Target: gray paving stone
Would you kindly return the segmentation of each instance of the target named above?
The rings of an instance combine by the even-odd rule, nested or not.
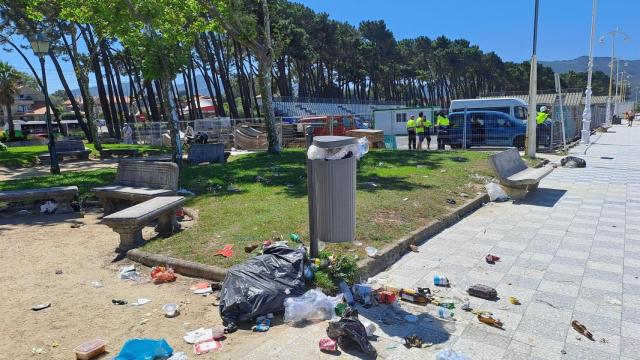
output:
[[[628,357],[632,359],[640,359],[640,340],[636,338],[624,337],[621,340],[621,355]]]

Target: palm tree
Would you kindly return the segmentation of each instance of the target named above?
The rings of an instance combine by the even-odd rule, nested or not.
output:
[[[27,80],[27,76],[21,72],[12,67],[10,64],[0,61],[0,106],[6,106],[6,117],[9,127],[9,139],[15,138],[15,132],[13,120],[12,118],[11,107],[14,103],[14,98],[20,88],[26,84]]]

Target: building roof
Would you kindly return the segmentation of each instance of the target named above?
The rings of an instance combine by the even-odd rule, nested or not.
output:
[[[563,93],[563,104],[566,106],[577,106],[584,102],[581,101],[583,94],[580,92],[571,92],[569,93]],[[556,100],[556,96],[555,92],[550,94],[537,94],[536,99],[537,104],[554,104]],[[517,98],[521,99],[529,104],[529,94],[517,94],[515,95],[493,96],[488,97],[481,96],[480,99],[497,98]]]

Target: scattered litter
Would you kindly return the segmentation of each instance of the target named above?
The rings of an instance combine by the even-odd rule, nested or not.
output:
[[[292,241],[296,243],[301,243],[301,237],[297,234],[293,233],[289,235],[289,236],[291,240]]]
[[[495,264],[495,262],[500,261],[501,258],[498,256],[490,254],[489,254],[485,256],[485,261],[490,264]]]
[[[409,246],[411,250],[412,251],[418,253],[420,252],[418,246],[414,245],[415,244],[410,244],[410,246]]]
[[[213,290],[210,283],[206,282],[200,282],[190,287],[190,289],[194,294],[203,295],[207,295],[213,292]]]
[[[63,270],[56,270],[55,273],[57,275],[61,275],[63,274]]]
[[[350,306],[354,306],[355,304],[355,300],[351,290],[348,285],[345,281],[341,281],[339,284],[340,289],[342,292],[345,302]]]
[[[179,305],[174,303],[170,303],[163,305],[163,310],[165,314],[166,317],[171,318],[176,316],[179,315]]]
[[[256,325],[254,328],[255,331],[260,332],[267,332],[270,328],[271,323],[271,319],[270,319],[265,316],[261,316],[256,319]]]
[[[417,316],[410,314],[404,316],[404,319],[409,322],[416,322],[418,320]]]
[[[467,312],[472,310],[471,305],[470,307],[470,302],[467,300],[463,302],[460,308],[464,311],[468,311]]]
[[[70,228],[79,228],[85,225],[82,223],[74,223],[70,225]]]
[[[440,351],[436,354],[436,360],[471,360],[470,358],[464,355],[456,353],[455,351],[450,348],[447,348]]]
[[[103,287],[103,285],[100,281],[96,280],[95,280],[90,283],[93,288],[99,288]]]
[[[245,253],[250,253],[252,252],[260,246],[259,244],[251,244],[253,245],[248,245],[244,247],[244,249]]]
[[[181,188],[175,192],[177,193],[175,194],[182,196],[194,196],[195,194],[195,193],[186,189],[182,188]]]
[[[344,313],[348,307],[349,306],[345,303],[338,303],[334,309],[336,315],[341,317]]]
[[[126,300],[120,299],[112,299],[112,304],[117,305],[126,305],[128,302]]]
[[[338,345],[342,348],[348,347],[355,343],[361,350],[372,357],[377,357],[377,350],[372,346],[367,337],[365,326],[358,320],[358,314],[357,310],[348,308],[342,317],[339,321],[330,322],[326,331],[329,338],[333,339],[337,339]]]
[[[154,359],[167,358],[173,354],[173,350],[166,340],[162,339],[134,338],[126,341],[119,353],[113,360],[149,359]]]
[[[564,350],[561,350],[561,354],[565,355],[566,354],[567,354],[566,350],[562,349]]]
[[[26,215],[30,215],[31,213],[31,211],[27,210],[21,210],[17,212],[17,214],[22,216]]]
[[[146,318],[142,320],[138,323],[141,325],[144,325],[146,323],[150,320],[150,318]]]
[[[60,344],[55,340],[53,340],[51,346],[51,347],[55,348],[60,346]]]
[[[380,162],[379,161],[377,165],[378,167],[382,167],[386,164],[385,163],[381,161]]]
[[[441,169],[440,171],[441,173],[445,173],[446,171],[446,169]]]
[[[510,200],[510,198],[507,194],[498,184],[493,182],[488,182],[485,186],[487,193],[489,197],[490,201],[497,202],[502,202]]]
[[[406,201],[410,198],[404,198],[401,200]]]
[[[297,324],[309,321],[320,320],[329,320],[333,317],[336,306],[342,301],[342,293],[335,297],[330,297],[326,295],[321,291],[313,289],[308,291],[300,297],[289,297],[284,302],[285,309],[284,318],[284,323]]]
[[[434,275],[434,285],[436,286],[447,287],[451,284],[450,283],[447,277],[443,275]]]
[[[136,270],[135,265],[131,265],[122,267],[119,270],[119,275],[120,279],[127,280],[138,281],[140,280],[140,276],[138,272]]]
[[[437,311],[437,315],[441,318],[446,319],[450,319],[454,317],[454,312],[446,308],[442,307],[438,307]]]
[[[467,293],[472,296],[488,300],[496,299],[498,295],[496,290],[493,288],[485,285],[479,284],[471,286],[467,289]]]
[[[152,279],[154,284],[158,284],[171,282],[175,281],[177,277],[173,269],[169,267],[160,266],[156,266],[151,269],[150,275]]]
[[[209,328],[208,329],[200,328],[195,330],[188,332],[183,337],[184,341],[190,344],[193,344],[205,341],[211,339],[220,338],[218,337],[214,337],[214,333],[213,329]]]
[[[460,193],[460,197],[464,198],[468,198],[469,196],[468,194],[464,193]]]
[[[572,156],[568,156],[564,158],[560,160],[560,162],[563,167],[576,168],[585,168],[586,166],[586,162],[584,159]],[[603,158],[608,158],[606,157],[600,157]],[[609,158],[607,159],[611,159],[613,158]]]
[[[241,192],[241,189],[232,184],[228,185],[226,191],[232,193],[236,193]]]
[[[321,351],[324,351],[333,352],[337,351],[337,342],[329,338],[323,338],[319,340],[319,347]]]
[[[371,188],[375,188],[379,186],[379,185],[374,182],[368,181],[369,182],[365,182],[362,184],[366,187]]]
[[[136,300],[136,302],[130,304],[133,306],[141,306],[149,303],[153,300],[142,298],[140,298]]]
[[[514,305],[521,305],[521,302],[515,297],[511,296],[510,298],[509,296],[510,303]]]
[[[606,300],[611,305],[622,305],[622,302],[619,300],[608,296]]]
[[[477,317],[479,321],[488,325],[491,326],[498,328],[503,328],[503,324],[501,320],[495,318],[491,315],[487,314],[478,314]]]
[[[263,254],[249,259],[244,262],[229,269],[222,287],[220,302],[220,314],[229,333],[237,329],[237,323],[270,313],[276,313],[284,311],[284,302],[286,298],[293,296],[299,296],[305,293],[305,282],[303,277],[305,249],[295,250],[285,246],[270,246],[265,248]]]
[[[424,305],[431,301],[431,294],[430,289],[426,288],[420,288],[416,289],[400,289],[399,296],[402,300],[417,304]]]
[[[607,339],[603,337],[604,338],[601,338],[600,337],[599,342],[604,343],[608,343],[608,340]]]
[[[166,360],[188,360],[186,353],[182,352],[178,352],[176,353],[175,353],[169,358]]]
[[[76,359],[81,360],[88,360],[98,356],[106,351],[106,342],[101,339],[94,339],[83,343],[75,347],[74,351],[76,355]]]
[[[37,305],[36,305],[31,308],[34,311],[38,311],[51,307],[51,303],[42,303]]]
[[[232,244],[228,244],[224,246],[223,249],[217,251],[216,254],[217,255],[221,255],[228,258],[229,257],[233,256],[233,249],[234,245]]]
[[[377,255],[378,251],[378,249],[370,246],[365,248],[365,251],[369,257],[375,257]]]
[[[397,298],[396,293],[391,291],[382,291],[378,293],[379,302],[383,304],[391,304],[395,302]]]
[[[414,334],[415,335],[408,336],[404,338],[405,344],[404,342],[405,347],[410,348],[414,347],[417,348],[421,348],[433,345],[431,344],[427,344],[418,336]]]
[[[454,205],[458,203],[453,199],[449,198],[445,200],[447,201],[446,202],[451,205]]]
[[[40,348],[38,348],[34,347],[34,349],[33,347],[31,351],[32,353],[33,354],[46,354],[46,351],[44,349]]]
[[[194,344],[194,352],[196,355],[200,355],[206,353],[215,352],[221,350],[223,347],[222,343],[218,340],[212,339],[210,339],[205,341]]]
[[[581,324],[579,321],[575,320],[574,319],[571,323],[574,330],[591,340],[594,341],[592,333],[587,329],[585,325]]]
[[[56,203],[51,201],[48,201],[41,205],[40,206],[40,212],[43,213],[54,213],[57,208],[57,204]]]

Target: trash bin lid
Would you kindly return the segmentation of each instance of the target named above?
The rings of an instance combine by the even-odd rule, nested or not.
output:
[[[313,139],[313,145],[319,148],[334,148],[339,147],[356,144],[357,138],[353,137],[343,136],[315,136]]]

